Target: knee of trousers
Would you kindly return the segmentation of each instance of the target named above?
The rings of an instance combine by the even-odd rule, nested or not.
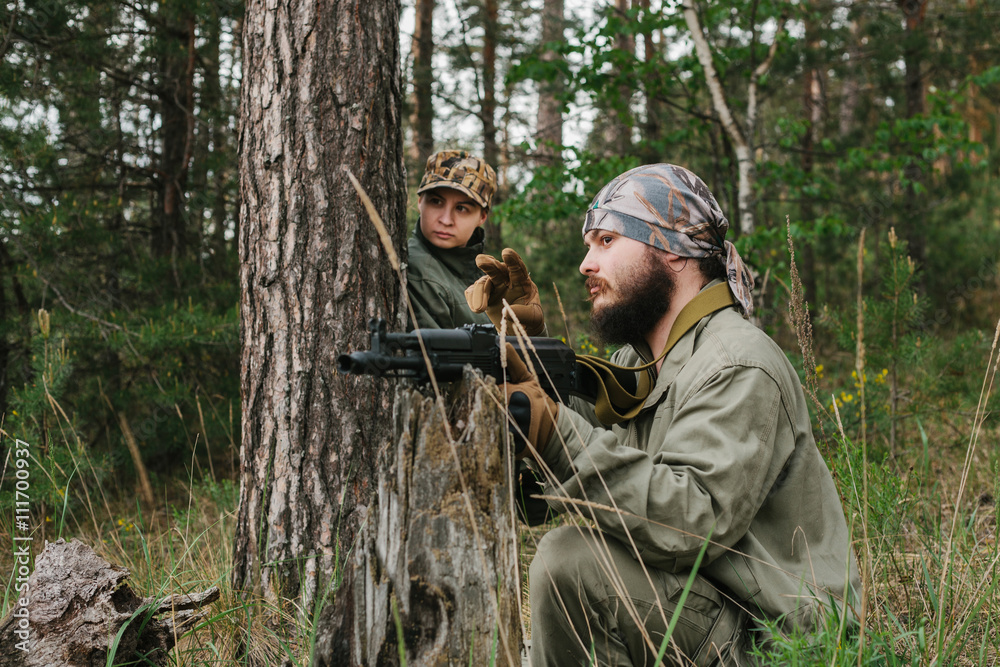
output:
[[[602,548],[585,529],[575,526],[563,526],[547,532],[540,541],[529,569],[530,592],[532,605],[569,593],[573,599],[579,599],[580,590],[604,579],[598,575],[599,567],[596,549]],[[605,591],[583,591],[585,598],[604,597]]]

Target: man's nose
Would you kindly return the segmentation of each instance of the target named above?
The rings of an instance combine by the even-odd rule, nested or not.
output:
[[[597,270],[596,262],[592,258],[592,254],[588,249],[588,251],[579,267],[579,271],[583,274],[588,276],[596,272]]]
[[[454,212],[451,206],[445,206],[442,211],[439,219],[442,224],[449,226],[454,224]]]

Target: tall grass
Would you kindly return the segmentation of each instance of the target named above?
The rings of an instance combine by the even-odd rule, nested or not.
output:
[[[279,604],[231,590],[232,543],[239,488],[230,480],[214,481],[211,477],[195,478],[193,460],[185,477],[162,484],[153,510],[123,489],[106,488],[107,480],[101,477],[100,467],[76,439],[70,421],[54,396],[50,396],[48,423],[60,426],[48,434],[50,455],[55,448],[64,448],[74,466],[66,472],[61,505],[41,504],[32,510],[34,556],[41,552],[44,541],[61,538],[80,540],[109,562],[126,567],[130,573],[127,583],[140,597],[162,599],[175,594],[197,593],[218,585],[221,599],[205,608],[201,620],[178,641],[169,658],[172,665],[308,665],[314,632],[309,617],[287,600]],[[3,599],[0,616],[5,615],[16,602],[12,548],[0,550],[0,572],[4,573]],[[0,535],[9,546],[15,533],[10,511],[0,514]],[[31,470],[43,476],[48,468],[35,458]],[[111,653],[106,664],[112,665],[128,658]],[[8,495],[11,476],[5,475],[3,493]],[[135,617],[131,622],[142,623],[145,617]]]
[[[856,528],[856,550],[861,560],[864,590],[861,633],[845,642],[833,618],[816,635],[779,638],[761,658],[767,663],[849,665],[1000,665],[1000,637],[995,624],[1000,612],[997,597],[997,567],[1000,557],[995,502],[1000,490],[996,449],[984,455],[977,447],[986,429],[995,444],[997,432],[995,420],[986,428],[1000,354],[997,345],[1000,321],[989,346],[983,379],[973,414],[959,431],[967,436],[964,450],[948,443],[955,438],[947,429],[955,427],[942,410],[932,428],[917,416],[907,421],[899,411],[903,382],[929,369],[916,367],[902,344],[906,322],[899,316],[901,295],[917,304],[918,297],[906,289],[915,271],[912,261],[899,262],[902,251],[891,230],[892,270],[884,295],[888,308],[869,308],[863,298],[864,234],[859,241],[855,346],[852,378],[861,398],[854,410],[860,418],[852,431],[845,429],[840,410],[845,404],[835,397],[828,403],[819,398],[820,385],[811,362],[806,364],[806,388],[816,406],[820,424],[835,422],[835,434],[824,450],[833,454],[828,460],[842,493],[846,514]],[[884,447],[892,456],[873,455],[865,416],[873,412],[865,393],[867,376],[866,319],[874,316],[888,317],[874,327],[886,332],[892,370],[889,404],[875,406],[888,412],[890,425]],[[792,317],[804,359],[815,360],[811,329],[794,260],[794,246],[788,236],[792,265]],[[969,487],[978,490],[975,499],[967,498]]]

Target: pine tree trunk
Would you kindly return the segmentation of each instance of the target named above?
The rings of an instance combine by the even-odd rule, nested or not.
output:
[[[538,82],[539,88],[539,96],[536,126],[537,160],[544,165],[561,161],[560,148],[563,141],[563,120],[560,97],[566,87],[562,76],[554,76],[547,80]],[[561,43],[564,39],[565,25],[563,0],[545,0],[542,16],[541,32],[543,44]],[[562,57],[552,49],[544,49],[541,58],[550,63]]]
[[[415,177],[420,178],[426,158],[433,152],[433,130],[434,108],[432,87],[434,78],[432,62],[433,50],[433,16],[436,0],[416,0],[416,16],[412,50],[413,59],[412,72],[413,93],[411,106],[412,110],[411,119],[412,139],[410,157],[415,169]]]
[[[842,138],[855,130],[855,117],[860,98],[861,89],[860,74],[860,63],[862,59],[861,30],[857,20],[848,21],[848,31],[847,64],[842,75],[843,80],[838,115],[838,133]]]
[[[194,17],[190,14],[172,15],[175,10],[164,7],[159,37],[161,53],[159,61],[159,86],[157,92],[160,104],[161,127],[160,132],[161,144],[158,174],[160,187],[158,205],[158,228],[153,240],[153,253],[176,260],[186,252],[187,241],[185,195],[193,146],[194,126],[194,96],[193,85],[195,53]]]
[[[925,90],[923,68],[923,61],[927,48],[924,22],[927,5],[927,0],[897,0],[904,15],[906,30],[903,48],[903,57],[905,68],[905,78],[906,118],[913,118],[923,114],[925,110]],[[919,264],[923,264],[926,258],[926,232],[920,203],[922,199],[920,190],[927,176],[915,163],[907,167],[905,191],[903,201],[904,212],[901,221],[905,220],[908,224],[902,224],[910,256]],[[921,284],[925,282],[925,277],[922,273],[916,280]]]
[[[500,174],[499,164],[500,156],[497,138],[496,115],[496,54],[499,36],[498,0],[484,0],[483,84],[484,88],[481,108],[484,142],[484,152],[483,159]],[[500,227],[494,216],[490,216],[484,228],[485,236],[485,246],[488,252],[498,253],[502,246],[502,236]],[[493,208],[503,200],[498,178],[498,188],[493,199]]]
[[[376,453],[389,444],[392,388],[366,377],[337,375],[335,361],[337,352],[367,347],[366,321],[376,315],[387,319],[391,329],[403,329],[402,289],[366,213],[346,174],[350,170],[366,189],[387,226],[394,247],[403,248],[405,235],[405,179],[402,159],[399,3],[394,0],[332,0],[321,5],[301,0],[277,4],[249,0],[245,16],[240,148],[241,204],[239,237],[242,343],[242,420],[240,508],[234,546],[233,587],[302,600],[306,608],[330,579],[336,555],[348,553],[373,497]]]
[[[643,83],[643,89],[646,115],[643,124],[643,144],[642,155],[644,162],[649,163],[661,162],[665,159],[660,142],[661,137],[660,106],[657,99],[659,80],[653,77],[649,77]],[[651,71],[655,71],[655,65],[660,57],[653,39],[653,28],[646,28],[642,31],[643,43],[643,62],[649,67]],[[644,19],[649,20],[651,16],[650,0],[638,0],[634,5],[641,9]]]
[[[394,442],[380,466],[377,498],[333,604],[326,609],[318,624],[315,666],[400,665],[399,635],[403,638],[406,665],[519,665],[521,641],[516,533],[511,504],[508,462],[502,454],[503,418],[494,401],[495,385],[468,370],[462,383],[456,383],[445,402],[401,386],[393,409]]]
[[[623,83],[619,85],[617,99],[611,101],[608,111],[608,117],[605,138],[608,148],[612,155],[621,156],[628,155],[631,151],[632,142],[631,137],[633,119],[631,113],[631,100],[633,91],[629,85]],[[630,56],[634,56],[635,50],[635,42],[633,33],[622,28],[615,36],[616,48]],[[629,0],[615,0],[615,14],[624,26],[628,22]]]

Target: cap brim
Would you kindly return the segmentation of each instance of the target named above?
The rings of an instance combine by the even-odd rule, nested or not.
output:
[[[467,195],[480,206],[485,209],[489,208],[488,204],[483,200],[481,196],[466,186],[450,181],[437,181],[439,182],[429,183],[417,189],[418,195],[431,190],[439,188],[443,188],[454,189]]]

